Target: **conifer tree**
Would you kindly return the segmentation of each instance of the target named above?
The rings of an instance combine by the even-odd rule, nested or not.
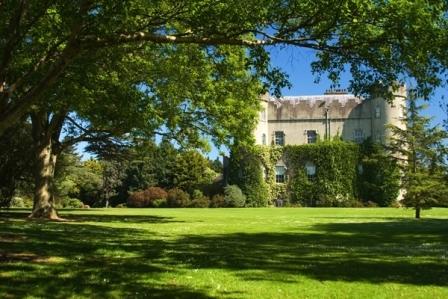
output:
[[[405,192],[402,202],[405,207],[413,207],[415,210],[415,218],[420,218],[421,209],[445,205],[448,203],[448,190],[446,178],[446,159],[447,149],[444,142],[448,136],[447,132],[441,129],[437,126],[430,126],[431,118],[425,117],[420,114],[421,110],[425,108],[425,105],[418,105],[415,92],[410,92],[408,102],[402,122],[407,126],[401,127],[389,125],[392,135],[388,148],[397,161],[401,171],[402,179],[401,185]]]

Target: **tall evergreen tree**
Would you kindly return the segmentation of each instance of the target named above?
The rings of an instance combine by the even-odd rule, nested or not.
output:
[[[418,105],[416,94],[411,91],[408,100],[408,107],[405,108],[405,114],[402,120],[406,126],[401,127],[395,126],[389,126],[393,137],[391,137],[389,148],[393,156],[397,161],[401,171],[402,177],[402,187],[405,192],[402,202],[406,207],[411,207],[415,208],[415,218],[420,218],[421,209],[433,207],[447,204],[448,188],[446,184],[446,177],[445,166],[447,149],[444,142],[448,136],[447,132],[442,130],[437,126],[433,127],[430,123],[431,119],[420,114],[421,110],[425,108],[425,105]]]
[[[400,175],[395,160],[389,155],[381,144],[373,142],[372,138],[368,138],[360,147],[361,161],[362,170],[359,175],[359,194],[364,202],[373,202],[381,206],[389,206],[398,198],[400,187]]]

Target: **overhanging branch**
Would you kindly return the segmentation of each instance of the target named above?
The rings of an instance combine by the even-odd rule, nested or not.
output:
[[[253,47],[273,44],[276,42],[272,40],[254,40],[233,38],[217,37],[206,37],[191,35],[187,36],[183,35],[165,35],[146,32],[136,32],[132,33],[125,33],[117,34],[108,37],[86,36],[80,41],[84,48],[101,48],[106,46],[110,46],[130,43],[139,42],[150,42],[162,44],[190,44],[213,45],[233,45]]]

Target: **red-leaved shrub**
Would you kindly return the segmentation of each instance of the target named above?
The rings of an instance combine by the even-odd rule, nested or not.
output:
[[[127,200],[127,206],[130,207],[137,208],[141,208],[149,206],[149,199],[146,198],[144,192],[142,191],[137,191],[130,194]]]
[[[154,207],[153,202],[156,200],[165,200],[168,196],[167,192],[163,189],[159,187],[150,187],[143,191],[141,191],[133,192],[129,197],[127,202],[127,206],[130,207],[142,208],[145,207]]]

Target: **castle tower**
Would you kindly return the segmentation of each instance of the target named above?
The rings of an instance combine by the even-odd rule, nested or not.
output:
[[[260,111],[257,125],[254,131],[255,143],[255,144],[260,145],[270,145],[270,140],[268,137],[268,107],[269,95],[265,94],[260,97],[260,103],[261,109]]]
[[[404,115],[404,108],[406,104],[406,100],[407,92],[405,86],[401,86],[397,88],[399,89],[393,91],[393,99],[392,103],[390,103],[381,97],[377,97],[372,100],[372,105],[371,109],[372,113],[372,134],[374,141],[383,143],[387,143],[391,137],[391,133],[390,129],[387,129],[387,125],[393,125],[405,129],[405,124],[403,124],[402,119]]]

